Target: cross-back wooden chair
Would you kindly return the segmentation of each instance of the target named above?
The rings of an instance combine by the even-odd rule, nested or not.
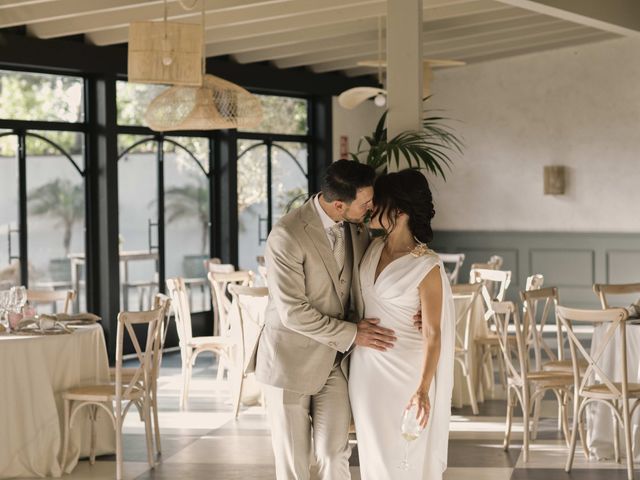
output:
[[[631,302],[632,301],[640,302],[640,283],[632,283],[628,284],[594,284],[593,287],[594,292],[598,297],[603,309],[611,308],[610,301],[612,296],[628,296],[633,295]],[[622,307],[627,305],[617,305]]]
[[[456,304],[456,317],[455,360],[460,366],[466,381],[470,399],[473,414],[477,416],[479,412],[476,394],[476,386],[473,380],[474,360],[472,346],[474,340],[473,335],[472,315],[474,306],[479,295],[482,284],[477,282],[476,284],[460,284],[452,285],[452,290],[453,298]]]
[[[141,384],[150,385],[153,372],[153,361],[155,346],[158,337],[157,330],[161,328],[164,312],[164,308],[160,307],[153,310],[140,312],[121,312],[118,316],[118,323],[116,337],[116,370],[115,383],[106,385],[92,385],[75,387],[63,393],[64,409],[64,435],[62,459],[63,466],[66,462],[69,439],[69,432],[78,411],[85,407],[89,407],[92,433],[91,438],[90,461],[92,465],[95,461],[95,452],[96,434],[95,423],[98,410],[102,409],[109,415],[116,433],[116,480],[122,480],[123,451],[122,434],[123,421],[131,406],[135,405],[144,421],[148,463],[152,469],[155,465],[153,458],[153,441],[151,428],[150,399]],[[139,364],[128,382],[123,376],[124,336],[126,331],[134,348]],[[134,326],[146,326],[146,341],[141,342]],[[114,403],[114,412],[108,405]]]
[[[182,278],[167,279],[167,289],[172,301],[181,354],[182,372],[183,385],[180,400],[180,408],[186,408],[193,366],[198,355],[204,352],[213,352],[218,358],[218,370],[217,381],[222,380],[223,365],[228,363],[229,339],[221,336],[193,336],[192,329],[191,315],[186,287]]]
[[[477,366],[478,372],[477,379],[483,382],[485,388],[492,392],[495,386],[493,375],[493,363],[492,359],[495,357],[497,361],[502,385],[506,387],[506,380],[503,361],[498,348],[498,341],[495,330],[489,324],[487,330],[487,335],[476,335],[475,341],[480,353],[480,361]],[[508,287],[511,280],[511,272],[486,268],[473,268],[470,272],[470,284],[480,283],[484,285],[492,300],[503,301]]]
[[[224,337],[228,334],[229,325],[228,320],[228,314],[231,303],[230,297],[227,294],[227,287],[231,284],[237,284],[245,286],[253,286],[255,274],[249,270],[241,270],[229,272],[209,272],[208,279],[211,287],[212,295],[216,300],[217,311],[218,315],[217,334]]]
[[[568,308],[557,305],[556,310],[559,319],[568,336],[571,355],[574,382],[573,419],[573,427],[570,445],[565,471],[570,472],[572,467],[577,439],[577,432],[581,434],[585,456],[589,458],[589,452],[584,440],[584,430],[583,415],[587,406],[594,403],[602,403],[608,407],[613,415],[615,460],[619,463],[620,457],[618,435],[619,426],[622,425],[626,450],[627,476],[629,480],[633,479],[632,429],[631,418],[640,401],[640,384],[629,382],[627,376],[627,358],[626,325],[628,314],[624,308],[616,308],[601,310],[589,310]],[[606,329],[602,338],[595,347],[595,352],[589,352],[576,335],[573,329],[576,324],[595,326],[603,325]],[[617,336],[620,342],[615,349],[622,372],[620,381],[615,381],[602,367],[600,361],[604,353]],[[589,366],[583,373],[580,368],[579,359],[584,359]],[[632,400],[633,406],[629,407]]]
[[[528,350],[525,340],[525,328],[520,318],[518,309],[513,302],[505,301],[499,302],[491,300],[487,288],[483,285],[482,294],[487,310],[487,315],[495,325],[499,342],[499,346],[504,360],[507,377],[507,409],[504,441],[503,445],[505,452],[509,449],[512,423],[513,411],[519,402],[523,413],[523,460],[527,463],[529,456],[530,426],[531,408],[536,399],[543,397],[546,392],[552,390],[563,410],[563,433],[568,437],[567,405],[566,400],[573,382],[571,375],[545,371],[539,371],[530,368]],[[514,334],[509,332],[509,324],[513,324]],[[515,336],[515,344],[508,339]]]
[[[206,275],[211,272],[222,273],[227,273],[236,271],[235,265],[231,264],[225,264],[221,263],[221,258],[214,257],[204,261]],[[219,312],[219,308],[214,291],[210,283],[210,296],[213,315],[213,334],[218,336],[219,332],[218,330],[220,323]]]
[[[161,442],[158,416],[157,393],[157,381],[159,377],[163,350],[171,308],[171,301],[169,297],[163,294],[157,293],[154,299],[154,309],[161,308],[163,313],[161,324],[156,331],[156,337],[153,349],[152,370],[149,383],[144,384],[144,377],[138,377],[138,381],[139,385],[149,397],[155,438],[154,450],[157,455],[161,455]],[[124,382],[130,383],[137,371],[136,367],[129,367],[127,368],[122,368],[122,377]],[[109,369],[111,382],[116,382],[116,366]],[[141,415],[141,421],[145,421]]]
[[[465,253],[440,253],[438,254],[444,265],[447,276],[451,285],[457,284],[460,270],[464,262],[465,258]]]
[[[40,304],[50,304],[54,313],[57,313],[57,305],[60,301],[63,306],[61,313],[69,313],[70,308],[76,296],[75,290],[41,290],[27,289],[26,293],[27,301],[31,304],[36,306]]]
[[[230,311],[230,332],[233,343],[236,347],[233,353],[233,361],[232,374],[234,378],[232,383],[235,387],[234,394],[234,416],[238,417],[242,393],[243,384],[247,374],[254,370],[252,364],[255,360],[257,348],[257,343],[264,325],[264,316],[268,301],[268,289],[264,287],[253,287],[231,284],[227,287],[232,296],[232,308],[235,308],[235,316]]]

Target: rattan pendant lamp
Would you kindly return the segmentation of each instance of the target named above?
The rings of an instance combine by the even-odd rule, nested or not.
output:
[[[243,128],[251,128],[256,126],[262,121],[262,109],[260,100],[245,89],[233,83],[205,72],[204,28],[205,24],[205,0],[199,0],[202,6],[201,25],[172,23],[167,21],[167,0],[164,1],[164,26],[162,30],[164,37],[156,40],[156,49],[160,50],[159,62],[156,61],[156,68],[170,69],[185,62],[183,46],[179,35],[177,42],[170,34],[177,25],[187,25],[192,28],[197,26],[200,33],[198,66],[199,80],[196,84],[166,80],[149,81],[153,83],[167,83],[175,85],[151,101],[145,113],[145,122],[153,131],[205,130]],[[194,0],[190,7],[184,6],[184,0],[178,0],[183,8],[192,9],[196,6],[198,0]]]

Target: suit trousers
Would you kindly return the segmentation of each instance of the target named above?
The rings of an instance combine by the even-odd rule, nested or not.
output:
[[[348,442],[348,435],[351,417],[347,380],[337,360],[323,388],[316,394],[306,395],[271,386],[264,385],[267,415],[271,431],[275,462],[277,480],[309,480],[312,461],[311,455],[315,455],[317,478],[321,480],[350,480],[349,460],[351,449]]]

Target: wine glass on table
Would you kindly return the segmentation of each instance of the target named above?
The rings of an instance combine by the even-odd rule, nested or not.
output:
[[[409,470],[410,466],[408,459],[410,442],[414,441],[419,437],[423,430],[423,428],[417,418],[417,405],[412,404],[409,408],[405,409],[402,416],[401,433],[405,441],[404,457],[398,466],[401,470]]]

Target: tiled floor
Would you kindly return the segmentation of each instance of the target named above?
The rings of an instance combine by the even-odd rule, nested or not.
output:
[[[238,421],[232,419],[230,398],[226,389],[215,385],[215,366],[213,360],[204,356],[199,359],[194,372],[188,410],[179,411],[178,398],[181,383],[178,353],[165,355],[160,385],[160,420],[163,452],[154,469],[149,469],[147,462],[143,427],[136,415],[129,415],[125,424],[125,478],[140,480],[150,479],[265,480],[275,478],[269,433],[263,409],[259,406],[244,408]],[[514,423],[511,448],[505,453],[502,448],[505,404],[504,400],[489,400],[481,404],[480,415],[474,418],[469,408],[453,410],[449,447],[449,466],[444,480],[565,480],[626,479],[625,467],[609,462],[587,462],[578,448],[573,473],[567,474],[563,470],[566,457],[566,446],[556,431],[554,418],[545,419],[542,423],[539,439],[531,444],[529,463],[524,465],[521,453],[521,423]],[[82,460],[72,474],[63,478],[71,480],[105,480],[114,478],[115,470],[114,456],[100,457],[94,467]],[[360,479],[356,446],[351,459],[352,479]],[[544,407],[549,416],[555,415],[555,405],[549,404]]]

